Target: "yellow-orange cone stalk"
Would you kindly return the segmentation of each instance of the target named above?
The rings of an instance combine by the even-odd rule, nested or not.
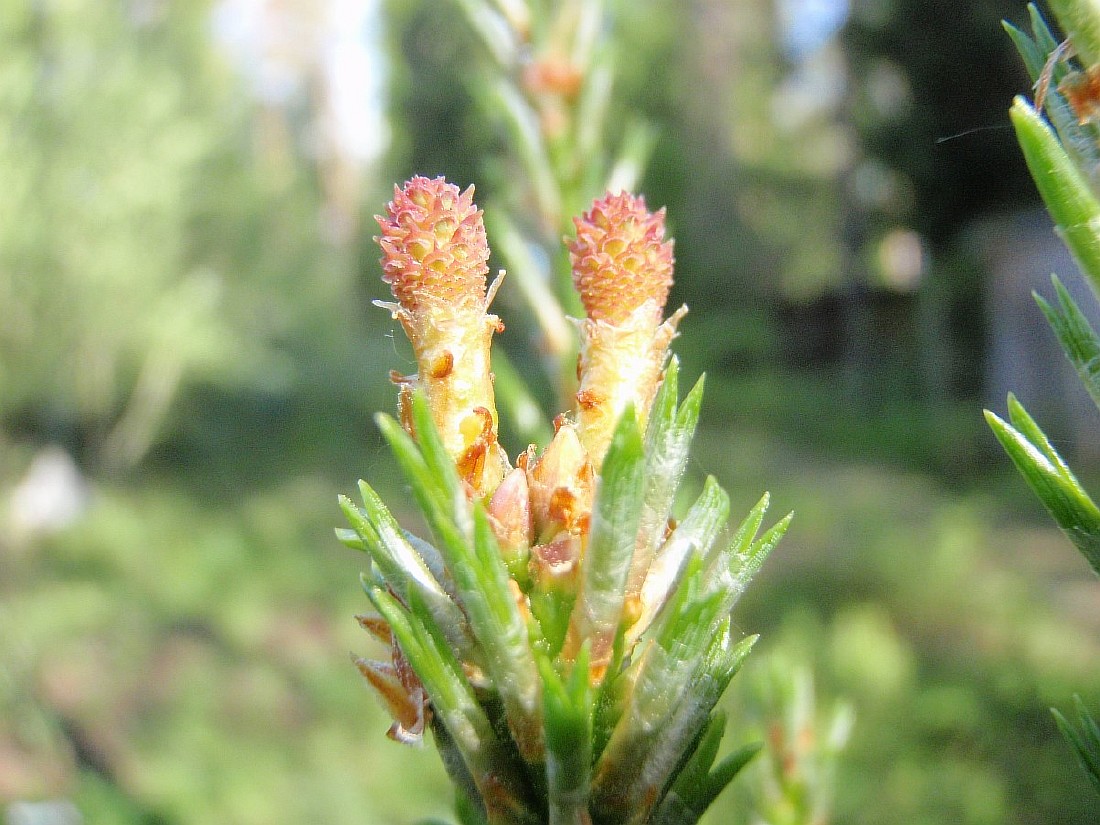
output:
[[[578,370],[579,387],[576,397],[576,416],[579,436],[594,467],[600,467],[618,419],[630,404],[643,428],[663,371],[668,348],[686,308],[681,308],[666,321],[661,322],[673,275],[673,240],[665,240],[664,209],[649,213],[643,197],[610,193],[595,202],[589,212],[574,220],[577,237],[568,244],[575,284],[588,318],[580,322],[582,339]]]
[[[479,497],[491,493],[503,478],[508,463],[497,441],[497,419],[489,354],[492,334],[502,328],[499,319],[487,311],[494,289],[487,286],[489,252],[481,211],[473,204],[473,185],[463,192],[442,178],[431,179],[417,176],[396,190],[384,216],[376,216],[381,232],[383,278],[391,287],[396,303],[382,303],[403,326],[414,349],[419,371],[415,376],[393,376],[400,387],[401,424],[411,431],[409,400],[414,387],[423,390],[430,405],[433,420],[471,493]]]

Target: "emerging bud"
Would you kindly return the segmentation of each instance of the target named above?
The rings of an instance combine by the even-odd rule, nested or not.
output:
[[[578,536],[562,530],[548,543],[534,546],[531,551],[530,565],[533,584],[537,591],[556,594],[575,595],[578,563],[581,555],[581,541]]]
[[[544,543],[563,530],[576,534],[587,534],[595,487],[592,466],[572,424],[564,422],[541,456],[532,464],[528,458],[527,473],[536,542]]]
[[[548,55],[539,59],[535,59],[526,66],[523,73],[523,83],[526,90],[534,94],[551,94],[566,97],[575,97],[581,90],[585,78],[580,67],[561,55]]]
[[[519,581],[526,581],[526,567],[532,536],[532,517],[527,476],[523,469],[517,468],[508,473],[493,495],[486,509],[506,566],[513,578]]]
[[[496,438],[497,417],[489,359],[491,335],[502,328],[498,318],[486,312],[496,286],[486,289],[489,253],[481,211],[473,204],[473,186],[463,192],[440,177],[433,180],[417,176],[396,191],[385,216],[375,216],[383,233],[376,239],[382,248],[383,280],[390,285],[397,304],[381,303],[403,325],[419,364],[416,376],[394,376],[400,388],[401,421],[411,431],[408,403],[414,387],[424,390],[436,425],[463,478],[476,496],[491,493],[503,476],[507,464]]]
[[[643,428],[664,367],[669,343],[686,308],[682,308],[664,323],[660,322],[672,282],[674,242],[664,240],[664,210],[648,213],[644,199],[624,193],[598,199],[587,214],[574,220],[578,237],[569,244],[574,282],[588,316],[581,324],[582,344],[578,367],[577,418],[580,437],[594,466],[600,466],[619,416],[631,404]]]

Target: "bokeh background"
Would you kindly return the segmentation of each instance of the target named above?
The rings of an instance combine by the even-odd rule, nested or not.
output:
[[[348,659],[372,648],[352,617],[367,606],[356,579],[363,559],[335,542],[336,496],[366,476],[398,505],[405,499],[371,419],[394,404],[388,369],[410,370],[399,327],[370,300],[383,297],[371,218],[410,173],[441,174],[490,198],[510,184],[500,131],[474,101],[478,47],[455,3],[431,0],[17,0],[0,5],[0,812],[9,823],[401,825],[448,813],[450,794],[436,756],[387,741],[387,721]],[[1027,19],[1024,4],[1005,0],[645,0],[619,20],[624,59],[615,99],[656,126],[656,147],[642,187],[651,205],[667,205],[678,261],[674,299],[692,307],[676,346],[688,378],[707,371],[708,395],[690,483],[715,473],[744,511],[768,488],[777,513],[796,511],[794,526],[737,610],[737,624],[763,639],[730,693],[730,748],[767,733],[769,673],[795,662],[812,672],[820,718],[844,702],[855,720],[829,786],[835,823],[979,824],[1096,823],[1100,805],[1047,712],[1079,694],[1100,710],[1100,585],[1043,514],[983,426],[980,411],[1013,387],[1086,477],[1100,476],[1100,430],[1028,295],[1054,271],[1073,278],[1022,168],[1005,109],[1028,82],[998,21]],[[523,310],[506,283],[498,306],[509,327],[498,341],[520,368],[534,356]],[[759,782],[748,774],[721,798],[708,822],[751,822]]]

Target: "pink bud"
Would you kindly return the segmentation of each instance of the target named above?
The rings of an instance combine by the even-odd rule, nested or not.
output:
[[[568,244],[575,285],[589,318],[617,325],[623,323],[633,311],[652,300],[659,316],[666,302],[673,278],[673,240],[665,241],[664,208],[652,213],[647,210],[644,198],[627,193],[609,194],[594,202],[590,211],[574,221],[578,238]]]

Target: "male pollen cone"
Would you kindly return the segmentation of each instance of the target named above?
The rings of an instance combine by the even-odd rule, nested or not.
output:
[[[588,318],[619,326],[626,322],[632,312],[649,300],[653,300],[658,312],[663,311],[673,280],[673,240],[665,240],[665,208],[652,213],[647,210],[644,197],[625,193],[608,194],[594,202],[589,212],[574,220],[577,238],[568,243],[575,286],[580,296]]]
[[[479,496],[491,493],[503,477],[507,464],[496,438],[497,417],[490,364],[491,336],[502,328],[497,317],[488,313],[487,277],[489,253],[482,213],[473,202],[474,186],[463,191],[441,177],[432,180],[418,175],[396,190],[384,216],[376,216],[382,233],[377,239],[382,251],[383,280],[390,285],[397,304],[382,304],[400,321],[414,349],[418,367],[417,375],[393,377],[399,388],[399,410],[402,423],[414,436],[410,412],[413,389],[423,391],[438,431],[460,474],[472,493]]]
[[[489,253],[481,210],[474,205],[472,184],[464,193],[441,177],[431,179],[416,175],[401,188],[395,187],[394,198],[387,206],[387,216],[375,216],[383,232],[378,241],[382,249],[383,280],[390,285],[394,296],[402,308],[412,313],[425,309],[427,304],[464,302],[472,298],[480,300],[485,298]]]
[[[577,238],[568,242],[574,282],[588,317],[579,323],[581,334],[575,414],[580,439],[595,469],[601,466],[618,419],[631,406],[643,430],[667,357],[667,349],[685,307],[662,323],[664,308],[673,280],[673,240],[665,240],[664,209],[649,213],[643,197],[626,193],[608,194],[594,202],[589,212],[574,220]]]

